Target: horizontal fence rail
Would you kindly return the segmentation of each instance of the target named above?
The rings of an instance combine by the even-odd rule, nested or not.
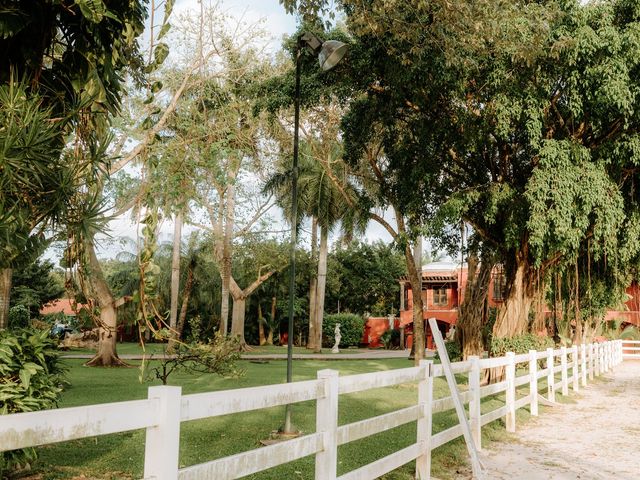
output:
[[[416,367],[340,377],[335,370],[320,370],[315,380],[182,396],[180,387],[149,387],[148,400],[141,400],[0,416],[0,451],[9,450],[146,428],[144,479],[168,480],[231,479],[248,475],[311,455],[316,457],[315,478],[325,480],[364,480],[373,479],[415,460],[417,479],[430,479],[431,451],[463,435],[459,424],[434,434],[432,427],[432,414],[454,409],[453,397],[433,398],[433,379],[444,375],[443,366],[425,359]],[[509,352],[504,357],[486,358],[471,357],[465,361],[451,364],[455,374],[468,376],[468,384],[460,386],[459,397],[467,405],[472,437],[477,449],[481,449],[481,427],[503,418],[508,431],[516,431],[516,409],[528,407],[532,416],[538,415],[538,405],[542,396],[553,403],[556,393],[568,396],[569,390],[577,391],[595,377],[609,371],[625,359],[640,359],[640,341],[616,341],[577,345],[516,355]],[[316,432],[291,440],[180,469],[178,459],[181,422],[316,400]],[[413,406],[338,427],[339,396],[407,383],[417,384],[418,402]],[[338,446],[380,433],[416,421],[417,437],[412,445],[338,477],[337,472]],[[481,413],[481,400],[486,397],[504,394],[505,404],[488,412]],[[480,383],[485,369],[497,369],[504,380],[486,385]],[[539,391],[539,381],[544,382],[546,391]]]

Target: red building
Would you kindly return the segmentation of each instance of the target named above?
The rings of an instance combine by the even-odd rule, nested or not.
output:
[[[436,318],[443,337],[456,322],[458,317],[458,308],[463,299],[468,274],[466,265],[462,265],[451,262],[435,262],[422,267],[422,296],[424,307],[423,319]],[[402,342],[406,348],[410,348],[413,340],[413,294],[410,283],[407,278],[400,278],[400,317],[393,321],[394,327],[402,330]],[[613,310],[606,313],[605,320],[621,319],[628,323],[640,326],[640,288],[635,280],[627,290],[630,299],[625,303],[625,310]],[[362,342],[374,348],[380,346],[380,337],[389,327],[391,323],[387,318],[370,318],[366,323],[365,332]],[[503,271],[498,267],[493,271],[490,283],[488,300],[490,307],[498,307],[502,304],[505,285],[505,279]],[[427,324],[426,328],[427,348],[434,348],[431,332]]]

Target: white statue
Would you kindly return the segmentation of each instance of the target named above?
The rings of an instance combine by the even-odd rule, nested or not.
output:
[[[447,332],[445,340],[447,341],[451,341],[455,340],[456,330],[455,326],[451,326],[448,332]]]
[[[335,344],[332,348],[331,353],[339,353],[339,345],[341,340],[340,323],[336,323],[336,325],[334,331]]]

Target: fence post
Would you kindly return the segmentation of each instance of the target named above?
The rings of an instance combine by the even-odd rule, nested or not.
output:
[[[158,414],[159,418],[156,426],[146,428],[144,472],[144,478],[152,478],[156,480],[177,480],[178,474],[181,410],[181,387],[165,386],[155,386],[148,389],[148,398],[157,400],[159,405]]]
[[[555,388],[554,361],[554,357],[553,348],[547,348],[547,379],[548,389],[547,396],[549,401],[555,402]]]
[[[468,379],[469,389],[471,393],[471,398],[469,402],[469,416],[471,432],[477,450],[481,452],[481,407],[480,384],[480,360],[479,356],[469,356],[468,359],[471,363],[471,368]]]
[[[416,478],[419,480],[430,480],[431,456],[432,416],[433,388],[433,381],[432,360],[420,360],[420,367],[424,369],[424,376],[418,385],[418,403],[420,408],[420,412],[417,424],[417,442],[421,445],[422,451],[421,455],[416,458]]]
[[[596,376],[600,376],[602,367],[601,364],[601,346],[598,342],[595,345],[595,354],[594,358],[595,364],[595,374]]]
[[[587,384],[587,361],[586,357],[587,351],[586,344],[582,343],[584,344],[581,344],[581,367],[582,381],[582,385],[584,388]]]
[[[618,363],[622,363],[623,361],[623,342],[622,340],[618,340]]]
[[[530,402],[530,413],[533,417],[538,415],[538,380],[537,375],[538,371],[537,366],[537,350],[529,350],[529,376],[530,380],[529,384]]]
[[[317,399],[316,404],[316,432],[323,434],[323,450],[317,453],[315,459],[315,478],[321,479],[335,480],[337,475],[337,439],[339,382],[338,371],[329,369],[325,369],[317,372],[317,379],[321,381],[324,385],[324,396]]]
[[[506,428],[508,432],[515,432],[516,428],[515,407],[515,356],[514,352],[507,352],[506,357],[508,362],[506,366],[506,404],[507,408],[506,419]]]
[[[578,349],[578,345],[573,345],[571,349],[572,367],[572,387],[573,391],[579,391],[579,376]]]
[[[561,391],[563,396],[568,396],[568,381],[567,358],[567,350],[566,346],[562,346],[561,349]]]
[[[589,357],[588,361],[589,365],[588,369],[589,373],[589,380],[593,382],[595,375],[595,345],[591,342],[588,347],[589,347]]]
[[[615,364],[613,360],[613,341],[609,341],[608,344],[607,348],[608,352],[608,364],[610,372],[614,368]]]

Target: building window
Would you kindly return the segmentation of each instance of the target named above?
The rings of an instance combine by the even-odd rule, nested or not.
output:
[[[493,282],[493,300],[500,301],[504,300],[504,296],[506,284],[504,272],[500,272],[495,274],[494,273]]]
[[[444,306],[448,305],[447,288],[443,287],[434,287],[433,290],[433,304],[439,306]]]

